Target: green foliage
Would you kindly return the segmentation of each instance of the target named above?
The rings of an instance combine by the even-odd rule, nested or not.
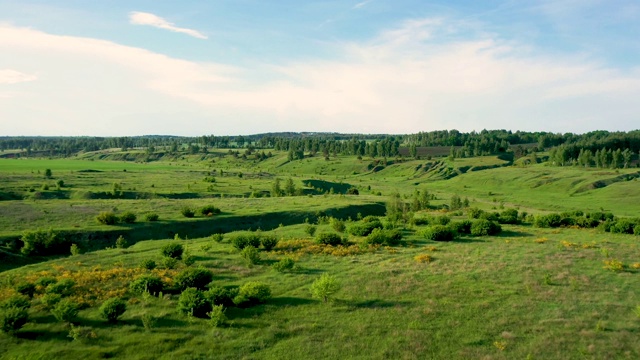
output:
[[[128,246],[128,243],[125,238],[121,235],[115,241],[116,248],[124,249],[125,248]]]
[[[252,246],[246,246],[240,253],[241,257],[242,257],[247,265],[251,266],[259,263],[261,258],[260,253],[258,249]]]
[[[335,276],[326,273],[312,283],[311,288],[312,297],[321,299],[325,303],[329,301],[333,295],[341,289],[341,285]]]
[[[317,227],[313,225],[309,224],[308,223],[305,227],[305,233],[312,237],[313,237],[317,229]]]
[[[498,218],[499,223],[504,224],[518,224],[519,222],[518,210],[514,209],[506,209],[500,213],[499,220]]]
[[[33,256],[37,255],[41,256],[59,254],[67,254],[71,245],[69,241],[58,235],[52,230],[44,231],[39,230],[35,231],[29,231],[24,233],[21,239],[24,245],[20,250],[23,255],[29,256]]]
[[[211,310],[211,304],[205,297],[202,291],[195,288],[186,288],[180,295],[178,302],[178,311],[186,315],[191,315],[197,317],[205,317],[207,313]]]
[[[448,224],[448,227],[455,231],[456,233],[461,234],[470,234],[471,232],[472,221],[470,220],[465,220],[467,219],[460,221],[455,221]]]
[[[173,269],[177,267],[179,259],[169,257],[165,257],[163,258],[162,259],[162,267],[166,269]]]
[[[261,236],[261,244],[266,251],[270,251],[278,244],[278,240],[276,236],[274,235],[269,235],[265,236]]]
[[[145,330],[147,331],[151,331],[156,324],[158,319],[150,313],[146,313],[141,316],[141,321]]]
[[[181,290],[184,290],[188,288],[205,289],[209,283],[213,280],[213,274],[210,270],[203,268],[187,268],[175,276],[174,281],[176,287]]]
[[[17,308],[25,309],[29,309],[31,305],[30,299],[28,296],[20,294],[15,294],[7,299],[0,303],[0,309]]]
[[[70,279],[63,279],[58,282],[50,284],[45,288],[45,292],[51,294],[58,294],[62,296],[68,296],[72,294],[72,289],[75,285],[74,280]]]
[[[273,264],[272,267],[275,270],[279,272],[284,272],[292,270],[295,264],[294,260],[290,257],[286,257]]]
[[[562,217],[558,214],[552,213],[545,215],[539,215],[535,216],[533,225],[536,227],[543,228],[554,227],[558,227],[562,225]]]
[[[101,317],[109,322],[113,323],[117,321],[117,320],[126,310],[126,303],[122,299],[118,298],[111,298],[107,300],[100,306],[99,311]]]
[[[139,267],[143,269],[150,270],[152,270],[156,268],[157,266],[156,262],[154,260],[150,259],[146,259],[141,261]]]
[[[59,294],[51,293],[46,293],[40,297],[40,301],[43,306],[47,309],[52,309],[62,298],[63,297]]]
[[[27,323],[28,319],[28,312],[25,308],[13,307],[6,308],[2,307],[4,308],[0,308],[0,330],[5,333],[9,334],[13,334],[21,328]]]
[[[340,245],[344,242],[342,238],[339,234],[335,233],[319,233],[316,237],[315,239],[317,243],[322,244],[334,246]]]
[[[57,279],[53,277],[49,276],[39,277],[35,282],[35,285],[40,287],[45,288],[49,285],[57,282]]]
[[[382,245],[393,246],[398,245],[401,241],[403,236],[401,231],[398,229],[384,230],[386,229],[375,228],[366,238],[364,241],[364,244],[371,245]]]
[[[215,286],[211,286],[208,291],[204,292],[205,297],[211,304],[218,305],[223,305],[227,307],[234,306],[233,299],[238,295],[239,289],[236,287],[230,288],[226,288]]]
[[[348,228],[348,233],[352,235],[359,236],[366,236],[370,234],[373,230],[377,228],[382,229],[383,225],[377,217],[366,217],[361,221],[354,224]]]
[[[119,218],[120,221],[124,223],[129,224],[135,223],[137,217],[134,213],[127,211],[128,212],[124,212]]]
[[[69,337],[76,341],[92,340],[97,338],[97,334],[96,334],[91,327],[83,326],[75,326],[74,324],[70,324],[70,330],[68,336]]]
[[[162,247],[161,252],[162,256],[169,258],[177,259],[181,259],[184,251],[182,244],[176,242],[172,242],[172,243],[167,244]]]
[[[340,233],[345,231],[346,230],[346,226],[344,222],[345,221],[335,218],[332,217],[330,220],[330,224],[331,226],[335,231]]]
[[[492,221],[484,219],[478,219],[473,222],[471,226],[471,236],[483,236],[494,235],[500,233],[502,229],[500,225]]]
[[[222,326],[226,323],[227,319],[223,305],[213,305],[211,311],[206,314],[209,318],[208,324],[212,327],[218,327]]]
[[[114,225],[118,223],[119,219],[113,212],[109,211],[105,211],[100,213],[99,214],[96,218],[96,219],[100,224],[107,225]]]
[[[180,211],[183,216],[187,218],[192,218],[196,215],[195,214],[194,210],[188,207],[182,207]]]
[[[24,281],[17,284],[16,285],[14,289],[20,294],[24,295],[32,299],[36,291],[36,285],[33,283]]]
[[[79,306],[75,302],[70,299],[61,299],[51,310],[52,315],[59,321],[69,323],[76,319],[79,311]]]
[[[164,283],[159,276],[149,274],[145,274],[133,281],[129,285],[129,289],[132,293],[137,294],[142,294],[147,292],[153,295],[156,295],[163,291],[164,287]]]
[[[213,205],[205,205],[207,206],[203,206],[199,211],[201,215],[206,216],[210,216],[218,214],[222,213],[221,212],[221,210],[215,206]]]
[[[239,288],[238,294],[233,300],[236,305],[241,307],[245,307],[258,304],[267,302],[271,297],[271,291],[268,285],[258,282],[247,282]]]
[[[217,243],[221,243],[223,241],[224,237],[224,235],[220,233],[216,233],[216,234],[211,235],[211,239],[215,242]]]
[[[468,214],[469,218],[474,219],[479,219],[480,217],[484,212],[485,211],[475,207],[473,208],[469,208],[468,210]]]
[[[253,233],[251,234],[241,234],[237,235],[230,240],[232,246],[238,250],[241,250],[248,246],[251,246],[257,248],[260,246],[261,236],[258,234]]]
[[[423,231],[423,235],[427,240],[438,241],[450,241],[454,240],[456,236],[456,232],[449,227],[444,225],[432,225],[428,227]]]
[[[72,244],[70,248],[70,252],[72,256],[74,256],[82,254],[82,250],[80,248],[77,244]]]
[[[45,171],[45,177],[51,179],[53,175],[52,174],[52,170],[47,168]]]
[[[154,222],[159,220],[159,215],[156,213],[149,213],[145,215],[145,220],[148,222]]]

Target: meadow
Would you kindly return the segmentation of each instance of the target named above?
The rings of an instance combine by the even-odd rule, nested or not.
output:
[[[106,358],[147,359],[215,358],[220,359],[469,359],[635,359],[640,357],[640,244],[638,235],[617,233],[606,219],[597,228],[583,228],[568,222],[558,227],[540,227],[536,217],[565,212],[563,218],[582,219],[589,213],[608,213],[633,222],[639,211],[638,169],[603,170],[516,163],[493,156],[459,159],[376,159],[351,156],[311,157],[289,162],[286,152],[276,152],[264,161],[248,160],[220,149],[206,155],[186,155],[144,162],[139,152],[111,150],[87,153],[68,159],[0,159],[0,241],[4,244],[0,251],[0,304],[20,297],[24,284],[33,284],[26,324],[0,336],[0,357],[11,359]],[[202,291],[236,292],[248,283],[264,284],[270,289],[264,301],[219,300],[225,318],[181,312],[185,298],[180,278],[195,270],[209,273],[212,280]],[[480,222],[473,213],[495,214],[497,222],[504,211],[516,211],[517,221],[501,221],[501,233],[474,237],[462,229],[452,241],[432,241],[425,234],[442,225]],[[28,254],[21,250],[27,233],[40,234],[55,233],[62,252]],[[379,241],[356,232],[376,217],[381,227],[375,234],[401,234],[401,241]],[[101,305],[111,298],[122,299],[127,308],[114,322],[103,319]],[[161,292],[136,292],[129,285],[146,276],[157,276],[165,286]],[[338,285],[325,300],[311,289],[327,273]],[[263,245],[253,252],[237,244],[250,237],[277,240],[273,249]],[[104,224],[95,219],[105,213],[136,215],[135,221]],[[169,260],[165,250],[169,244],[185,249],[181,259]],[[322,234],[337,234],[342,245],[322,244]],[[76,313],[64,318],[61,304],[74,303]],[[419,194],[428,194],[428,204],[410,208]],[[456,196],[466,200],[466,206],[452,208]],[[273,196],[277,181],[283,196]],[[579,209],[586,215],[569,215]],[[185,217],[185,208],[195,213]]]

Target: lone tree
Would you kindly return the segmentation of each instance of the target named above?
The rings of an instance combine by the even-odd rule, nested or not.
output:
[[[331,296],[341,289],[341,285],[335,276],[330,275],[326,273],[318,279],[312,283],[311,288],[311,292],[313,297],[322,299],[326,303],[331,297]]]
[[[52,178],[52,173],[51,169],[46,169],[45,172],[45,177],[49,179]]]

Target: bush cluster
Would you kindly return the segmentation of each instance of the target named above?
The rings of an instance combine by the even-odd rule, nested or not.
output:
[[[201,208],[200,211],[199,211],[202,216],[210,216],[214,215],[222,213],[221,212],[221,210],[215,206],[213,205],[206,205]]]
[[[398,229],[393,229],[389,230],[376,228],[366,237],[363,244],[372,245],[381,245],[394,246],[399,245],[401,241],[403,236],[402,232]]]
[[[344,242],[342,238],[339,234],[335,233],[319,233],[316,237],[315,239],[317,243],[327,245],[335,246],[340,245]]]
[[[149,275],[143,275],[131,282],[129,286],[129,290],[133,293],[138,294],[142,294],[147,292],[153,295],[157,295],[164,290],[164,284],[160,277],[153,275],[147,274]]]
[[[50,230],[46,231],[38,230],[36,231],[31,231],[25,232],[21,238],[23,245],[20,250],[23,255],[30,256],[43,256],[61,254],[68,254],[71,245],[70,241]]]
[[[175,242],[167,244],[166,245],[162,247],[161,252],[162,256],[169,258],[177,259],[177,260],[181,259],[184,251],[182,244]]]
[[[443,225],[432,225],[428,227],[423,231],[423,235],[427,240],[438,241],[450,241],[454,240],[457,235],[457,233],[450,227]]]
[[[379,218],[371,216],[367,216],[360,221],[350,226],[347,230],[348,233],[355,236],[368,236],[373,230],[377,228],[382,229],[383,226]]]
[[[470,234],[473,236],[486,236],[495,235],[501,232],[502,230],[501,226],[496,222],[485,219],[479,219],[474,221],[471,225],[470,230]]]
[[[174,281],[176,287],[181,290],[184,290],[188,288],[195,288],[201,290],[205,289],[209,283],[213,280],[213,274],[210,270],[203,268],[187,268],[175,276]]]

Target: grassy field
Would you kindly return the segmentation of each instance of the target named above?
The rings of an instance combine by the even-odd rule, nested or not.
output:
[[[402,225],[403,243],[393,247],[365,245],[362,237],[348,235],[350,246],[337,248],[316,244],[309,232],[333,232],[328,216],[346,220],[347,228],[366,215],[384,216],[386,203],[395,192],[409,204],[415,191],[429,191],[431,208],[414,214],[418,217],[447,215],[459,220],[468,218],[466,212],[448,212],[445,207],[453,195],[469,198],[470,206],[497,211],[510,208],[534,214],[575,210],[611,212],[621,217],[639,217],[638,169],[602,170],[534,165],[524,167],[496,157],[465,159],[380,159],[318,156],[290,162],[282,151],[262,161],[244,159],[227,151],[149,159],[143,152],[108,151],[81,154],[77,159],[0,159],[0,243],[0,302],[14,295],[15,284],[48,276],[76,281],[69,297],[83,306],[73,324],[84,328],[87,337],[73,340],[67,323],[57,321],[45,305],[40,287],[29,310],[29,322],[13,335],[0,334],[0,357],[11,359],[103,358],[150,359],[189,359],[196,358],[249,359],[353,358],[372,359],[635,359],[640,357],[640,252],[638,236],[607,233],[597,229],[535,228],[529,224],[504,226],[499,236],[472,237],[464,235],[452,242],[430,242],[422,235],[425,225]],[[206,319],[185,316],[177,310],[179,291],[173,287],[175,276],[188,267],[210,269],[215,286],[235,287],[254,280],[269,285],[273,297],[264,304],[246,308],[227,307],[228,324],[212,328]],[[26,231],[52,230],[80,245],[85,254],[26,257],[10,248]],[[280,239],[274,251],[260,250],[262,260],[249,267],[229,241],[235,236],[257,230]],[[195,264],[144,271],[138,266],[144,259],[162,263],[161,247],[176,241],[188,249]],[[170,286],[159,299],[128,292],[128,283],[153,271]],[[333,274],[343,286],[328,304],[311,296],[310,286],[323,274]],[[99,305],[114,295],[127,301],[127,310],[117,323],[110,324],[99,317]],[[133,213],[138,217],[133,224],[101,225],[95,217],[102,212]],[[277,178],[282,189],[290,178],[298,196],[269,197]],[[285,256],[296,262],[295,269],[281,273],[271,267]],[[219,215],[201,215],[197,210],[209,204],[222,210]],[[127,249],[113,247],[120,235],[128,241]],[[185,206],[197,212],[192,219],[181,215]],[[225,241],[216,243],[209,235],[223,233]],[[155,325],[145,328],[142,319],[155,318]],[[146,221],[146,214],[158,214],[158,221]],[[614,259],[625,266],[613,270]],[[52,178],[45,178],[45,169],[52,170]],[[360,195],[344,194],[355,188]]]

